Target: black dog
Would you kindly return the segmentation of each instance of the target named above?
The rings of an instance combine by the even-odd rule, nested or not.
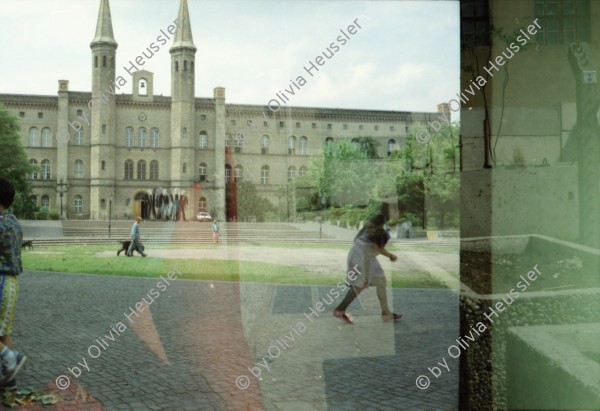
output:
[[[22,248],[28,247],[31,251],[33,248],[33,241],[35,240],[27,240],[22,242]]]
[[[127,252],[131,244],[131,240],[120,241],[119,239],[119,241],[121,244],[121,249],[117,252],[117,256],[119,256],[122,251],[126,251],[125,252],[127,256]]]
[[[123,241],[120,240],[117,242],[121,243],[121,249],[117,251],[117,256],[119,256],[122,251],[126,251],[125,252],[127,256],[127,252],[132,242],[131,240],[127,240]],[[134,248],[133,252],[134,251],[141,255],[141,254],[137,248]]]

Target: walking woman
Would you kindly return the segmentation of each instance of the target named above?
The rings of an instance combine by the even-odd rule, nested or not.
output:
[[[333,315],[351,324],[353,323],[352,317],[346,312],[347,308],[362,291],[370,286],[375,286],[377,295],[381,308],[382,321],[395,321],[403,315],[394,313],[389,309],[386,290],[386,278],[383,270],[376,257],[380,254],[386,256],[393,262],[397,260],[397,256],[387,251],[385,247],[390,237],[384,226],[386,219],[381,213],[369,220],[356,236],[352,247],[347,258],[348,275],[346,281],[350,288],[344,299],[333,311]]]

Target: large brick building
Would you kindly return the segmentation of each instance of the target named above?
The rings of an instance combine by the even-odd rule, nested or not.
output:
[[[31,175],[36,203],[44,209],[61,210],[67,218],[106,218],[111,204],[113,216],[141,215],[145,218],[165,218],[165,212],[157,214],[147,204],[155,201],[151,194],[166,193],[174,198],[185,196],[184,207],[188,219],[198,211],[208,210],[221,219],[228,215],[225,189],[236,180],[248,179],[258,185],[260,194],[276,203],[276,187],[306,172],[311,156],[319,153],[323,145],[336,139],[371,136],[380,142],[379,155],[383,157],[403,144],[410,125],[416,122],[425,123],[437,113],[308,108],[225,104],[225,88],[215,87],[213,98],[198,98],[194,96],[196,48],[193,41],[187,2],[181,0],[178,17],[141,55],[128,61],[123,67],[129,74],[116,77],[116,52],[118,45],[114,37],[108,0],[101,0],[96,32],[91,44],[92,92],[70,92],[67,79],[58,81],[58,96],[0,94],[0,99],[21,121],[21,138],[31,162],[39,166],[40,171]],[[142,69],[143,62],[171,40],[171,97],[153,95],[153,73]],[[58,192],[60,187],[68,187],[62,198]],[[131,86],[131,94],[121,94]]]

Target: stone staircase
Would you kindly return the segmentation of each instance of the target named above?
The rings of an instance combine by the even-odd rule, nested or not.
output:
[[[220,241],[226,243],[346,243],[330,235],[322,234],[318,231],[306,230],[301,230],[285,223],[220,223]],[[67,220],[62,222],[63,238],[40,238],[35,240],[35,245],[68,244],[102,244],[129,239],[132,221],[112,221],[111,226],[111,235],[108,237],[108,221],[93,221]],[[173,222],[143,221],[140,227],[142,241],[146,243],[190,243],[195,244],[212,242],[212,223],[191,221],[185,222]]]

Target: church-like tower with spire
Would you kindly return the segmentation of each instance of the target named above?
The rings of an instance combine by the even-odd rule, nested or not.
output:
[[[91,92],[70,91],[68,80],[58,80],[58,96],[0,94],[0,101],[20,120],[22,143],[32,164],[38,165],[38,171],[30,175],[34,200],[40,208],[50,211],[62,211],[64,218],[105,219],[111,209],[113,218],[130,218],[136,216],[156,220],[193,219],[199,211],[206,211],[221,220],[237,219],[236,186],[243,181],[251,181],[256,186],[258,194],[269,200],[282,217],[294,218],[293,180],[307,173],[311,158],[321,152],[322,147],[335,140],[369,136],[379,142],[379,157],[385,157],[405,143],[409,126],[416,122],[425,123],[439,114],[435,112],[425,113],[364,110],[330,109],[286,106],[274,111],[267,105],[226,104],[224,87],[215,87],[212,98],[195,97],[197,47],[193,39],[191,19],[187,0],[180,0],[178,14],[138,56],[117,56],[118,43],[113,28],[109,0],[100,0],[95,34],[91,42]],[[171,96],[154,95],[153,74],[143,68],[148,59],[166,61],[166,50],[170,52]],[[283,208],[281,189],[288,187]]]
[[[114,37],[109,4],[108,0],[101,0],[95,36],[90,45],[92,52],[92,88],[90,118],[90,198],[108,198],[115,186],[115,167],[106,167],[106,162],[102,163],[102,160],[115,158],[115,134],[116,112],[115,98],[102,99],[102,93],[114,86],[116,77],[116,52],[118,45]],[[95,215],[101,215],[101,202],[95,201],[90,203],[90,214]]]

